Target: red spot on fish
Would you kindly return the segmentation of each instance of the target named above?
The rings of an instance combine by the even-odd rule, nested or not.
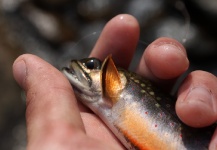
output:
[[[161,113],[159,113],[159,115],[162,119],[163,114]]]
[[[180,134],[181,139],[182,138],[182,134]]]
[[[146,114],[148,114],[147,110],[145,113]]]
[[[155,124],[155,127],[157,127],[157,124]]]
[[[162,118],[166,115],[162,112],[161,112],[157,114],[159,115],[158,116],[161,118]]]
[[[169,124],[171,125],[169,126],[174,127],[174,123],[173,122]]]
[[[134,91],[135,91],[134,87],[133,86],[131,90]]]

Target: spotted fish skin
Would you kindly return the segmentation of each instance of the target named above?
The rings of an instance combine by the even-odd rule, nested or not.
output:
[[[93,58],[85,59],[78,61],[72,61],[69,68],[64,68],[63,72],[70,81],[79,100],[92,110],[96,114],[100,117],[127,149],[156,150],[207,150],[213,133],[216,126],[212,126],[204,128],[194,128],[187,126],[180,121],[175,112],[175,100],[162,92],[157,88],[151,82],[136,74],[120,68],[116,68],[111,58],[112,57],[107,57],[102,64],[98,59]],[[93,66],[89,63],[93,61]]]
[[[125,104],[127,108],[122,114],[119,114],[119,116],[123,116],[119,120],[116,126],[123,132],[125,137],[131,142],[133,148],[152,150],[154,149],[171,150],[204,150],[208,149],[209,143],[211,139],[213,133],[215,129],[214,125],[209,127],[203,128],[193,128],[186,125],[181,122],[177,116],[175,112],[175,100],[169,96],[161,92],[154,84],[140,76],[134,73],[127,71],[123,69],[118,69],[126,77],[127,81],[125,88],[121,94],[124,98]],[[131,120],[128,122],[125,120]],[[131,132],[132,129],[135,132]],[[136,128],[138,131],[136,132]]]

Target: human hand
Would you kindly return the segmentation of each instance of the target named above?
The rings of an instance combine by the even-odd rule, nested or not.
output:
[[[26,113],[28,142],[27,149],[103,149],[124,149],[124,148],[100,119],[81,104],[77,102],[70,84],[62,74],[52,66],[36,56],[26,54],[21,56],[14,62],[13,69],[15,79],[26,92],[27,104]],[[200,71],[190,73],[179,89],[176,108],[178,116],[187,124],[193,126],[205,126],[215,122],[217,117],[216,106],[217,82],[216,77],[209,73]],[[156,82],[165,87],[170,87],[174,83],[174,79],[181,75],[187,69],[189,64],[185,50],[183,46],[175,40],[167,38],[160,38],[149,45],[141,59],[140,63],[136,71],[139,74]],[[99,58],[103,60],[108,54],[113,54],[113,58],[117,65],[126,68],[128,67],[137,44],[139,36],[139,26],[137,22],[132,16],[126,15],[118,15],[109,22],[105,27],[90,56]],[[217,141],[217,137],[211,141],[211,147],[216,145]]]

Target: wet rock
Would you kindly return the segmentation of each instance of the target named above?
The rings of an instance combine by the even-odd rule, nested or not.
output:
[[[124,10],[125,12],[130,14],[137,18],[138,21],[141,27],[145,26],[158,17],[161,16],[164,11],[164,0],[161,1],[157,0],[151,0],[153,1],[147,0],[137,0],[135,1],[129,1],[126,5]]]
[[[12,133],[13,128],[17,126],[23,120],[24,122],[25,107],[25,103],[22,101],[21,96],[21,90],[14,80],[12,72],[12,66],[14,59],[20,55],[21,54],[25,52],[23,51],[22,50],[22,46],[16,39],[10,29],[7,20],[0,14],[1,19],[0,20],[0,38],[1,36],[0,45],[0,84],[0,98],[1,96],[0,103],[0,140],[0,149],[12,149],[13,145],[15,145],[15,142],[13,138],[13,131]],[[25,136],[24,138],[24,143],[25,141]]]
[[[217,8],[216,10],[217,6],[217,1],[215,0],[205,0],[207,1],[201,0],[190,0],[190,2],[194,5],[196,5],[194,6],[199,8],[197,9],[201,9],[199,10],[203,11],[208,15],[210,15],[217,16]]]
[[[69,6],[74,6],[72,5],[77,3],[77,0],[72,0],[74,1],[68,0],[31,0],[29,1],[33,2],[34,5],[44,9],[47,10],[57,11],[61,11],[65,9]]]
[[[19,8],[24,2],[29,1],[27,0],[1,0],[0,3],[0,10],[7,11],[8,12],[13,11]]]
[[[117,12],[120,6],[120,4],[122,5],[121,1],[107,0],[100,0],[102,1],[94,0],[80,0],[77,6],[77,11],[80,16],[86,19],[91,20],[99,19],[103,17],[104,18],[105,18],[112,15],[116,12]]]
[[[63,15],[58,14],[60,13],[51,13],[53,12],[43,10],[36,7],[34,5],[28,4],[20,10],[22,15],[30,22],[42,37],[46,40],[56,44],[61,44],[67,41],[75,39],[76,33],[76,29],[75,23],[73,24],[72,25],[71,20],[69,20]]]
[[[215,36],[213,37],[217,38],[217,29],[216,31],[217,21],[217,1],[215,0],[190,0],[185,2],[191,16],[191,20],[197,24],[201,26],[199,27],[203,29],[203,30],[207,30],[205,32],[209,34],[209,36]]]

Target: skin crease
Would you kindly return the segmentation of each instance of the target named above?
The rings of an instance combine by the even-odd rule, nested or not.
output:
[[[76,100],[70,84],[63,74],[43,60],[36,56],[28,54],[24,54],[17,58],[13,65],[14,78],[25,91],[27,98],[27,108],[26,113],[28,142],[27,146],[27,150],[42,149],[62,149],[66,150],[71,149],[125,149],[116,139],[102,121]],[[178,116],[187,124],[193,126],[204,126],[215,122],[217,117],[216,107],[217,91],[217,81],[215,76],[207,72],[199,71],[190,73],[179,89],[176,108]],[[142,57],[136,72],[156,82],[162,83],[167,87],[165,80],[175,79],[187,69],[189,64],[185,50],[183,46],[175,40],[167,38],[159,38],[149,45]],[[106,25],[90,56],[99,58],[103,60],[108,54],[112,53],[117,66],[128,67],[135,49],[139,35],[139,25],[135,18],[129,15],[122,14],[115,17]],[[211,150],[216,149],[217,141],[217,135],[215,132],[210,147]],[[175,64],[173,60],[178,60]],[[168,85],[170,87],[171,81]]]

